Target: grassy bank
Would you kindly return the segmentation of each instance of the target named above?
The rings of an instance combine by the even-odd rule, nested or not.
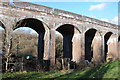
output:
[[[109,78],[108,80],[110,80],[110,78],[118,78],[120,79],[120,77],[117,75],[120,74],[119,69],[118,71],[118,67],[120,67],[120,65],[118,65],[118,63],[120,64],[120,60],[118,60],[108,63],[104,64],[100,66],[89,69],[85,68],[87,69],[74,71],[72,70],[65,71],[53,72],[23,72],[11,73],[7,73],[3,74],[3,79],[1,80],[45,80],[49,79],[50,80],[50,78],[53,80],[53,79],[56,80],[64,80],[64,79],[66,80],[66,77],[68,80],[68,78],[73,80],[75,78],[105,78],[103,79]]]

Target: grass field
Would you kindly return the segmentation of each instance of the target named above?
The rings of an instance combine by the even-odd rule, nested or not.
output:
[[[90,69],[89,68],[87,69],[88,68],[81,70],[76,70],[78,71],[71,70],[65,71],[65,70],[57,72],[23,72],[11,73],[7,73],[3,74],[3,76],[2,80],[77,80],[75,79],[79,80],[83,80],[82,79],[86,80],[86,79],[83,78],[90,78],[90,79],[91,80],[91,78],[97,78],[97,79],[101,80],[101,77],[104,80],[105,80],[107,79],[105,78],[110,78],[108,79],[107,80],[113,80],[114,77],[115,78],[119,78],[117,79],[119,80],[120,80],[120,76],[119,75],[120,73],[118,69],[120,66],[120,65],[117,64],[120,64],[120,60],[118,60],[104,64],[100,66],[95,67]],[[118,80],[116,79],[114,79],[114,80]],[[81,78],[81,79],[77,79],[80,78]]]

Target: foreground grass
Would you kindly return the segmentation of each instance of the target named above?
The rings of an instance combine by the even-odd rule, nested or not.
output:
[[[118,62],[120,64],[120,61],[120,60],[116,60],[118,61],[114,61],[109,63],[104,64],[100,66],[89,69],[80,70],[76,71],[72,71],[72,70],[67,71],[51,72],[26,72],[28,73],[24,72],[10,73],[3,74],[3,79],[1,80],[49,80],[47,79],[51,80],[49,79],[54,80],[52,79],[57,80],[66,80],[66,78],[69,79],[67,78],[74,80],[72,79],[79,78],[102,78],[106,79],[104,78],[109,78],[109,79],[110,80],[110,78],[119,78],[120,79],[119,75],[120,73],[118,69],[118,67],[120,67],[120,66],[119,64],[118,66]]]

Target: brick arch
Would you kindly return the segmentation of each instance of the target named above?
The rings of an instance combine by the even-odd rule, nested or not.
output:
[[[36,20],[40,22],[44,25],[50,29],[50,27],[49,27],[47,22],[43,21],[44,20],[36,17],[22,17],[20,18],[15,18],[15,23],[16,21],[15,26],[16,24],[16,23],[26,19],[32,19]],[[13,30],[15,27],[14,25]]]
[[[19,22],[20,21],[26,19],[35,19],[41,22],[43,22],[41,23],[45,25],[50,29],[49,25],[48,27],[49,23],[47,23],[47,22],[42,19],[44,18],[40,18],[32,16],[24,16],[26,17],[15,18],[15,22]],[[16,24],[17,23],[15,23],[15,24]]]
[[[100,33],[98,28],[95,28],[91,27],[93,28],[88,28],[82,33],[84,34],[88,31],[92,29],[93,29]]]
[[[113,32],[109,31],[105,33],[104,38],[104,61],[106,61],[107,55],[109,51],[108,50],[108,43],[107,45],[108,41],[113,34]]]
[[[72,40],[74,33],[74,26],[69,24],[65,24],[60,26],[55,30],[62,34],[63,38],[63,58],[66,58],[71,60],[72,58]]]
[[[78,44],[74,43],[76,42],[76,39],[77,41],[81,39],[79,39],[78,38],[76,35],[78,35],[79,37],[80,38],[80,36],[79,34],[81,33],[79,29],[75,26],[69,23],[70,24],[66,23],[64,23],[57,25],[55,28],[55,30],[62,34],[63,38],[63,58],[65,61],[66,62],[67,61],[68,62],[72,60],[74,56],[75,59],[75,57],[78,53],[79,51],[75,51],[77,52],[76,54],[73,53],[75,53],[74,49],[75,50],[76,46],[78,46],[79,42]]]
[[[115,34],[115,33],[111,31],[107,31],[102,35],[104,36],[109,33],[114,34]]]
[[[91,28],[89,29],[84,33],[85,39],[85,60],[88,60],[90,63],[92,61],[94,54],[93,55],[94,51],[93,53],[94,49],[93,51],[93,44],[92,46],[93,40],[97,31],[96,29],[92,28]]]
[[[46,41],[46,37],[50,38],[49,37],[49,29],[47,25],[46,25],[41,21],[37,19],[33,18],[26,18],[21,20],[20,20],[17,22],[16,23],[13,29],[13,31],[18,28],[21,27],[28,27],[34,30],[38,33],[39,37],[38,35],[38,59],[43,59],[45,55],[44,53],[47,51],[45,50],[47,50],[45,45],[47,44],[45,43],[49,41]]]
[[[40,32],[44,32],[45,30],[42,22],[36,19],[32,18],[27,18],[22,20],[21,20],[16,23],[13,29],[14,30],[20,27],[28,27],[34,29],[39,35],[39,29],[40,31]],[[39,26],[40,26],[40,27],[39,28]]]
[[[76,28],[79,32],[80,34],[81,32],[77,26],[78,26],[78,25],[71,23],[59,23],[61,24],[56,25],[54,29],[56,30],[60,27],[64,25],[70,25],[75,27],[73,28]]]

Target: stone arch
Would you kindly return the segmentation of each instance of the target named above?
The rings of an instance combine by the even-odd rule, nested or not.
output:
[[[27,19],[35,19],[41,21],[43,25],[44,25],[48,28],[50,29],[51,28],[47,25],[50,24],[45,21],[43,20],[45,19],[34,16],[24,16],[26,17],[15,18],[15,22],[17,22]]]
[[[66,61],[64,62],[68,61],[68,62],[72,60],[75,61],[80,61],[78,60],[79,58],[76,59],[74,58],[79,56],[80,58],[79,54],[80,56],[80,50],[79,52],[80,48],[81,44],[80,46],[79,44],[81,42],[76,42],[81,40],[79,39],[80,37],[80,32],[74,25],[68,24],[64,24],[56,28],[56,32],[57,31],[62,34],[63,38],[63,59]],[[75,48],[79,48],[79,49],[76,50],[76,54],[75,52]],[[77,44],[75,43],[79,43]]]
[[[90,63],[93,57],[93,45],[92,44],[97,31],[96,29],[92,28],[88,30],[85,32],[85,60],[88,60]]]
[[[105,62],[107,57],[108,51],[108,43],[107,45],[108,41],[113,33],[111,32],[107,32],[104,36],[104,60]]]
[[[82,33],[85,34],[88,30],[93,29],[100,33],[98,28],[94,27],[88,28],[90,27],[86,28],[84,32]]]
[[[78,25],[70,23],[62,23],[58,24],[56,27],[55,25],[55,30],[56,30],[61,26],[66,25],[70,25],[74,26],[74,28],[78,30],[80,34],[81,32],[77,26],[78,26]]]
[[[14,31],[16,28],[23,27],[28,27],[33,29],[39,34],[41,32],[44,32],[45,30],[43,26],[43,23],[37,19],[31,18],[25,18],[25,19],[18,21],[13,29]],[[39,25],[43,27],[41,27],[37,26]],[[40,27],[40,31],[39,30]],[[35,26],[35,27],[34,28],[34,26]]]
[[[20,27],[28,27],[34,30],[38,33],[39,37],[38,35],[38,59],[40,60],[48,58],[46,59],[48,59],[49,52],[48,54],[49,47],[48,49],[48,46],[50,45],[45,45],[49,43],[48,38],[49,40],[49,30],[48,26],[41,21],[37,19],[33,18],[26,18],[24,19],[23,19],[17,22],[13,29],[14,30]]]
[[[59,27],[55,30],[62,34],[63,37],[63,58],[69,58],[69,59],[72,59],[72,38],[74,33],[74,26],[69,24],[66,24]],[[65,45],[65,44],[67,44]],[[67,45],[67,46],[66,46]]]

